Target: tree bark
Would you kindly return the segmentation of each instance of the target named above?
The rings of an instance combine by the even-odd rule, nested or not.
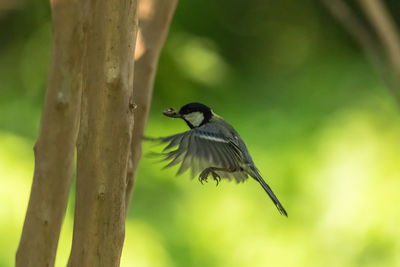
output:
[[[125,198],[127,165],[133,125],[133,107],[132,96],[134,56],[137,27],[137,0],[88,0],[84,7],[86,39],[85,45],[86,55],[84,60],[85,64],[80,126],[77,149],[77,180],[75,214],[73,238],[69,266],[119,266],[125,230]]]
[[[53,46],[50,70],[39,136],[34,148],[35,156],[35,168],[29,203],[26,215],[21,238],[16,256],[16,266],[54,266],[55,258],[60,231],[66,209],[69,191],[73,173],[74,154],[78,128],[82,80],[81,72],[82,68],[82,50],[83,37],[80,8],[80,1],[75,1],[51,0],[53,31]]]
[[[135,177],[135,173],[142,153],[142,139],[150,108],[154,82],[159,56],[165,41],[178,0],[139,0],[139,24],[140,28],[137,41],[135,55],[135,70],[133,92],[133,96],[137,107],[134,112],[135,118],[135,124],[133,130],[132,137],[130,163],[127,175],[126,204],[126,208],[128,208],[132,194]]]

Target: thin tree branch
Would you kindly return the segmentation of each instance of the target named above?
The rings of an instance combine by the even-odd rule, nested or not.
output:
[[[78,128],[82,78],[81,74],[82,66],[82,47],[83,37],[80,7],[80,2],[76,0],[69,1],[51,0],[53,28],[53,46],[50,70],[39,136],[34,149],[35,155],[35,168],[29,203],[19,246],[16,256],[16,266],[26,267],[31,266],[54,266],[55,258],[60,231],[66,209],[69,191],[73,173],[74,154]]]
[[[87,0],[84,9],[86,37],[85,48],[85,62],[80,127],[77,148],[77,183],[74,228],[71,253],[68,265],[83,267],[119,266],[125,231],[125,198],[127,166],[133,125],[133,106],[132,97],[134,56],[137,27],[137,0]]]
[[[126,208],[128,208],[132,193],[136,170],[142,153],[142,139],[150,108],[154,82],[159,56],[165,41],[174,12],[177,4],[177,0],[139,0],[139,20],[140,32],[139,30],[135,54],[135,70],[133,92],[134,100],[137,106],[134,112],[135,116],[135,122],[132,139],[131,150],[130,164],[127,175]]]
[[[358,0],[359,4],[364,11],[371,24],[375,29],[386,51],[392,65],[396,72],[400,77],[400,37],[395,23],[386,7],[382,1],[378,0]]]
[[[359,19],[357,17],[345,1],[341,0],[321,0],[334,17],[335,16],[342,25],[351,35],[360,46],[376,71],[382,78],[385,83],[387,88],[400,106],[400,87],[399,80],[393,73],[387,62],[382,52],[381,46],[367,26]]]
[[[375,29],[386,52],[388,62],[391,62],[391,67],[384,68],[382,69],[383,75],[392,94],[400,107],[400,36],[395,23],[383,2],[378,0],[358,0],[359,4],[364,11],[371,24]]]
[[[382,57],[379,45],[367,27],[360,21],[347,4],[347,3],[342,0],[321,0],[329,10],[347,30],[358,43],[368,57],[372,62],[373,66],[377,67],[377,70],[381,70],[384,65],[386,64]]]

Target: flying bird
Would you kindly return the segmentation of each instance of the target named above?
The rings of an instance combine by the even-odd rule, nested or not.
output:
[[[161,142],[167,144],[163,151],[164,159],[170,162],[164,167],[170,167],[181,163],[180,167],[177,174],[181,174],[190,168],[193,176],[200,172],[199,181],[202,183],[207,180],[210,174],[218,185],[222,178],[234,179],[238,182],[245,181],[249,176],[255,179],[260,184],[276,206],[278,210],[282,215],[287,216],[287,212],[266,182],[264,181],[254,163],[243,140],[233,127],[221,117],[214,113],[210,107],[200,103],[189,103],[181,108],[178,113],[174,108],[164,109],[163,114],[169,117],[183,119],[190,128],[190,130],[170,136],[153,139]]]

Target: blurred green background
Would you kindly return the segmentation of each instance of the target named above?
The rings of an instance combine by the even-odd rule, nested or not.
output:
[[[163,267],[168,266],[400,266],[400,180],[399,167],[400,129],[399,108],[356,44],[318,1],[261,0],[241,1],[181,1],[178,5],[170,33],[160,60],[151,115],[148,122],[147,136],[159,136],[172,134],[186,129],[184,122],[169,119],[161,115],[162,108],[177,107],[192,101],[203,102],[234,125],[246,142],[258,167],[289,213],[289,219],[281,216],[260,186],[252,180],[240,185],[225,180],[217,187],[212,182],[202,186],[197,180],[190,180],[189,175],[175,176],[176,169],[161,170],[163,165],[148,157],[142,158],[126,226],[126,236],[121,266]],[[26,209],[33,173],[33,146],[38,132],[45,91],[51,43],[50,9],[47,1],[25,0],[14,8],[0,11],[0,266],[13,266]],[[60,239],[56,266],[65,266],[69,254],[72,236],[74,195],[72,191]],[[390,1],[391,14],[400,14],[400,1]],[[162,149],[145,143],[145,153]]]

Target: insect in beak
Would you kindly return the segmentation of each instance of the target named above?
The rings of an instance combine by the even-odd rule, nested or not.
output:
[[[179,118],[182,116],[179,113],[178,114],[174,108],[168,108],[164,110],[163,113],[166,116],[174,118]]]

